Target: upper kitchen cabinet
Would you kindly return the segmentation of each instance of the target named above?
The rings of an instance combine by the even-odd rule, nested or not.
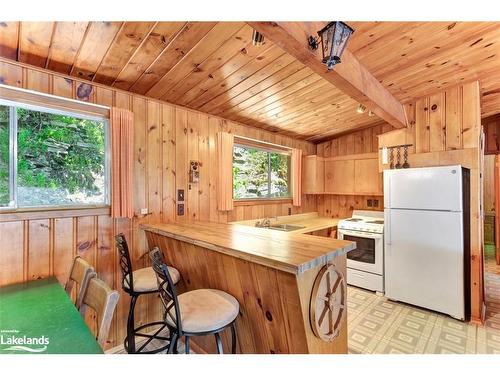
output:
[[[354,194],[354,181],[355,171],[354,160],[325,160],[325,192],[332,194]]]
[[[354,161],[354,191],[356,194],[371,195],[383,195],[383,184],[382,173],[379,173],[378,166],[378,158],[372,158],[368,159],[360,159]]]
[[[344,160],[344,157],[325,159],[325,192],[328,194],[351,195],[383,195],[382,175],[378,169],[378,158],[371,154],[366,154],[361,158]]]
[[[382,175],[379,171],[377,154],[369,153],[370,154],[354,155],[347,157],[341,157],[325,158],[315,155],[303,156],[302,189],[304,194],[327,194],[350,195],[383,195],[383,190]]]
[[[320,157],[316,155],[309,155],[303,157],[302,179],[302,192],[305,194],[319,194],[324,193],[325,189],[325,185],[324,174],[325,171],[324,166],[324,158]]]

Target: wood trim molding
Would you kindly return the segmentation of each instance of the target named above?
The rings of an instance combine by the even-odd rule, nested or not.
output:
[[[334,161],[351,160],[355,160],[374,159],[378,159],[378,152],[373,152],[375,153],[370,153],[352,154],[339,156],[323,158],[324,161]]]
[[[47,209],[43,210],[37,209],[28,209],[24,210],[0,212],[0,222],[6,222],[28,220],[30,220],[60,218],[77,217],[93,216],[106,215],[110,215],[110,206],[102,206],[104,207],[82,208],[69,208]]]
[[[282,199],[248,199],[234,200],[234,206],[253,206],[259,205],[280,204],[292,204],[292,198],[284,198]]]
[[[266,149],[273,151],[283,151],[289,153],[291,152],[292,148],[290,147],[263,141],[250,138],[236,135],[234,137],[234,143],[242,145]]]
[[[64,98],[57,96],[24,89],[6,85],[0,83],[0,98],[6,100],[23,104],[43,107],[61,111],[65,111],[86,116],[93,116],[105,118],[110,118],[110,112],[109,107],[84,102],[72,99]]]

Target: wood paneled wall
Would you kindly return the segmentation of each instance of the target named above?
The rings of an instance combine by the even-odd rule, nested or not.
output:
[[[316,211],[316,202],[314,197],[303,196],[303,207],[293,207],[291,202],[236,207],[232,212],[219,212],[216,208],[216,173],[215,134],[222,130],[269,142],[302,149],[306,155],[315,153],[315,145],[233,122],[145,97],[6,60],[0,58],[0,83],[74,99],[110,106],[126,108],[134,112],[135,139],[134,174],[135,183],[134,198],[135,218],[114,220],[109,217],[109,210],[83,211],[74,210],[72,214],[52,212],[27,214],[21,220],[14,215],[0,214],[0,285],[4,285],[54,275],[62,282],[66,280],[72,259],[76,255],[82,255],[96,267],[99,276],[115,289],[122,289],[113,238],[116,233],[124,232],[130,244],[134,264],[137,268],[146,265],[148,261],[145,255],[147,247],[144,233],[138,231],[138,225],[142,222],[165,220],[205,220],[222,222],[257,218],[267,215],[286,215],[289,208],[295,213]],[[122,292],[107,346],[111,347],[121,343],[124,337],[129,300]],[[158,319],[161,313],[157,298],[153,296],[145,299],[137,305],[136,324]],[[200,183],[188,185],[188,164],[190,160],[200,160]],[[176,213],[176,189],[185,189],[185,215],[178,217]],[[95,328],[95,317],[88,316],[89,324]],[[140,215],[142,208],[148,208],[148,215]]]
[[[379,136],[379,147],[406,144],[413,144],[409,151],[409,162],[412,167],[419,167],[460,164],[470,169],[471,197],[470,206],[471,216],[470,229],[471,251],[471,312],[473,321],[480,322],[482,318],[484,303],[483,276],[483,219],[481,209],[483,197],[483,183],[481,175],[483,170],[483,159],[480,144],[481,125],[480,110],[480,97],[479,82],[476,81],[451,88],[429,97],[422,98],[413,103],[409,103],[406,108],[410,124],[409,128],[391,131]],[[389,167],[384,164],[383,169]]]
[[[321,143],[317,145],[317,156],[330,157],[378,152],[378,135],[389,131],[393,129],[391,125],[387,124],[383,124],[350,133],[326,142]],[[372,210],[383,210],[383,199],[379,196],[375,197],[360,195],[329,195],[317,195],[317,203],[318,213],[322,216],[336,218],[351,217],[353,209]],[[369,207],[367,204],[368,199],[378,200],[378,207]]]

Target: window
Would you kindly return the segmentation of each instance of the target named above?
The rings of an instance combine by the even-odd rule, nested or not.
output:
[[[92,117],[1,100],[0,105],[0,208],[20,208],[33,207],[101,205],[108,204],[108,168],[107,147],[108,119]]]
[[[235,144],[233,151],[233,199],[258,199],[291,198],[290,185],[290,169],[291,157],[289,153],[261,148]]]

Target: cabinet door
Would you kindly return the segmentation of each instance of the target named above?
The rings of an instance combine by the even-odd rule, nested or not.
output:
[[[342,160],[340,161],[325,161],[325,192],[340,194],[354,194],[354,160]]]
[[[305,194],[324,193],[324,162],[323,158],[315,156],[304,156],[302,166],[302,192]]]
[[[379,171],[378,166],[378,159],[361,159],[359,160],[355,160],[354,175],[354,193],[359,194],[365,194],[369,195],[374,194],[382,194],[383,188],[382,179],[382,175]]]

